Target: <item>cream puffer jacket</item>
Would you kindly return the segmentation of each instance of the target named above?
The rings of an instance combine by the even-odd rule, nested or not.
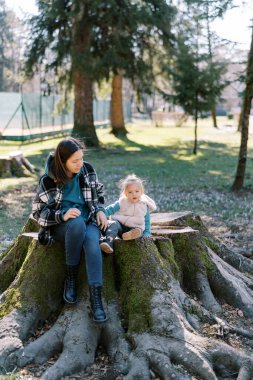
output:
[[[120,208],[112,217],[113,220],[116,220],[128,227],[138,227],[144,230],[145,228],[145,216],[147,212],[148,207],[151,213],[156,210],[156,205],[154,201],[149,197],[143,193],[139,202],[135,203],[130,202],[126,197],[122,196],[119,200]]]

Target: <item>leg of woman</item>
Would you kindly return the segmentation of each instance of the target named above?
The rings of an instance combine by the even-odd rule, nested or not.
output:
[[[93,223],[89,223],[86,227],[86,231],[85,238],[83,244],[84,251],[85,253],[86,269],[88,281],[88,285],[98,285],[102,286],[102,257],[99,243],[100,235],[100,231],[97,225]]]
[[[78,218],[71,219],[56,226],[54,230],[54,237],[56,241],[64,242],[65,247],[66,261],[66,269],[67,273],[65,282],[64,291],[63,297],[66,302],[71,304],[76,303],[77,298],[76,287],[77,274],[78,270],[78,266],[85,236],[86,229],[86,225],[81,217],[76,217]]]
[[[103,308],[101,293],[102,291],[102,256],[99,243],[100,235],[100,231],[97,225],[93,223],[89,223],[91,224],[87,224],[86,231],[85,239],[83,244],[85,255],[86,267],[90,296],[91,308],[93,315],[93,320],[98,323],[102,323],[106,321],[107,317]]]
[[[79,264],[81,252],[82,250],[85,237],[86,229],[86,225],[82,217],[77,217],[69,220],[60,224],[56,225],[54,229],[54,239],[57,241],[63,242],[65,247],[66,261],[66,265],[73,266]]]

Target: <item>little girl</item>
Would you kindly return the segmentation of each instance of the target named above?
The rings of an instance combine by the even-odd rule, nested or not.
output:
[[[154,201],[144,193],[143,181],[138,177],[133,174],[126,177],[126,178],[120,181],[122,191],[119,200],[105,208],[105,213],[107,217],[112,216],[112,220],[106,230],[104,239],[100,245],[102,251],[109,254],[113,252],[113,240],[118,236],[124,240],[130,240],[138,238],[142,236],[151,236],[150,217],[150,212],[155,211],[156,205]]]

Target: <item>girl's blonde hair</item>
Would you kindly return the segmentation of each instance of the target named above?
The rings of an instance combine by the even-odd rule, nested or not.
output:
[[[135,175],[136,174],[133,174],[129,175],[125,178],[121,180],[119,184],[120,186],[121,191],[121,195],[124,195],[126,190],[128,186],[134,184],[140,187],[140,188],[143,194],[144,192],[144,181],[140,178]]]

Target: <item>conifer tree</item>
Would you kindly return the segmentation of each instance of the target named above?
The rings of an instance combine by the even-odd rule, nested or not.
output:
[[[212,118],[214,127],[217,128],[216,107],[217,103],[220,99],[223,90],[228,85],[228,81],[226,81],[224,76],[227,69],[227,64],[226,60],[217,55],[216,52],[222,45],[221,38],[218,37],[215,32],[211,30],[211,22],[216,19],[222,17],[228,9],[232,7],[232,0],[214,0],[210,2],[210,0],[185,0],[190,14],[193,12],[198,19],[198,21],[202,26],[203,41],[206,46],[206,50],[207,54],[206,58],[208,61],[210,73],[210,79],[209,83],[210,93],[210,111]]]
[[[10,25],[8,21],[8,12],[6,9],[5,2],[4,0],[0,0],[0,91],[6,91],[7,89],[7,85],[4,70],[5,72],[5,69],[10,67],[11,61],[7,54],[7,50],[10,44],[13,40],[13,33],[12,33]]]
[[[101,1],[81,0],[68,1],[64,0],[59,0],[52,2],[46,2],[38,0],[39,14],[31,18],[31,43],[28,50],[26,63],[27,73],[31,74],[35,68],[36,63],[45,62],[47,68],[54,68],[59,74],[59,68],[63,68],[70,85],[73,84],[75,97],[73,134],[84,137],[87,145],[98,146],[98,141],[94,127],[92,106],[93,92],[93,84],[119,71],[126,77],[134,81],[142,82],[152,70],[152,55],[150,41],[170,37],[170,21],[174,13],[174,8],[167,4],[165,0],[134,1],[128,0],[110,0],[106,2]],[[45,60],[48,49],[54,52],[50,61]]]
[[[196,36],[195,41],[181,34],[178,38],[173,64],[166,67],[167,73],[170,77],[171,81],[171,94],[164,94],[164,97],[175,104],[180,106],[184,109],[185,113],[194,118],[194,144],[193,153],[197,154],[197,138],[198,118],[210,110],[211,101],[210,92],[210,83],[212,76],[211,76],[206,54],[201,52],[198,43],[198,39]]]

